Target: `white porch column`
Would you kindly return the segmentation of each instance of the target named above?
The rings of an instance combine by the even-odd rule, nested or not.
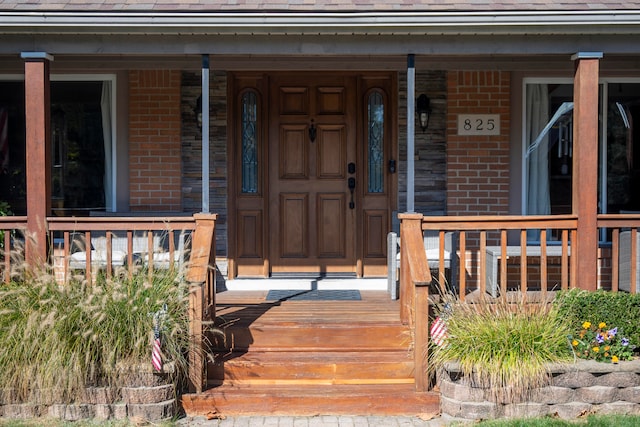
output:
[[[406,212],[410,213],[414,212],[415,186],[414,188],[415,168],[414,164],[415,152],[414,144],[415,128],[415,58],[414,54],[409,54],[407,58],[407,147],[407,173],[406,184],[407,188],[406,199]]]
[[[202,103],[201,107],[202,117],[202,127],[201,131],[202,141],[202,213],[209,213],[210,200],[209,191],[209,172],[210,168],[209,149],[209,66],[209,54],[202,54],[202,80],[201,99]]]

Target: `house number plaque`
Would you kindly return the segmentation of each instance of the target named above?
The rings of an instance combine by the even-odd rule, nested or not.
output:
[[[460,114],[458,117],[458,135],[468,136],[469,135],[500,135],[500,114]]]

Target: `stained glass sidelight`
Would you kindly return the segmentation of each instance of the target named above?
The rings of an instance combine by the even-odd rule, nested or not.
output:
[[[242,134],[242,193],[258,193],[258,157],[257,114],[257,97],[255,93],[250,91],[243,94],[241,103],[242,113]]]
[[[384,108],[383,96],[378,92],[374,92],[369,96],[368,103],[368,193],[380,193],[384,192]]]

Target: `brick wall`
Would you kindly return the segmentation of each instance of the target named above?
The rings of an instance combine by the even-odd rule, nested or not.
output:
[[[135,211],[181,211],[181,146],[180,135],[181,123],[180,100],[180,71],[166,70],[136,70],[129,73],[130,90],[129,95],[130,120],[129,127],[129,150],[130,210]]]
[[[509,166],[510,94],[510,73],[495,71],[451,71],[447,76],[448,107],[447,118],[447,211],[448,215],[476,215],[509,214]],[[501,134],[497,136],[458,136],[457,131],[457,114],[499,114],[501,121],[500,126]]]

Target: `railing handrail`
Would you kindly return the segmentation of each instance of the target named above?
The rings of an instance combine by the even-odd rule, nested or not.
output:
[[[578,219],[577,215],[537,215],[533,216],[525,215],[494,215],[492,216],[424,216],[422,219],[422,230],[465,231],[484,229],[485,230],[517,230],[525,228],[568,229],[577,229]]]
[[[0,216],[0,230],[6,230],[15,229],[26,230],[27,224],[27,216]]]
[[[105,231],[105,224],[109,224],[109,231],[116,231],[128,230],[137,231],[161,231],[169,228],[174,229],[195,230],[195,222],[193,217],[176,216],[178,217],[47,217],[48,227],[49,231],[68,231],[76,229],[83,231]]]

